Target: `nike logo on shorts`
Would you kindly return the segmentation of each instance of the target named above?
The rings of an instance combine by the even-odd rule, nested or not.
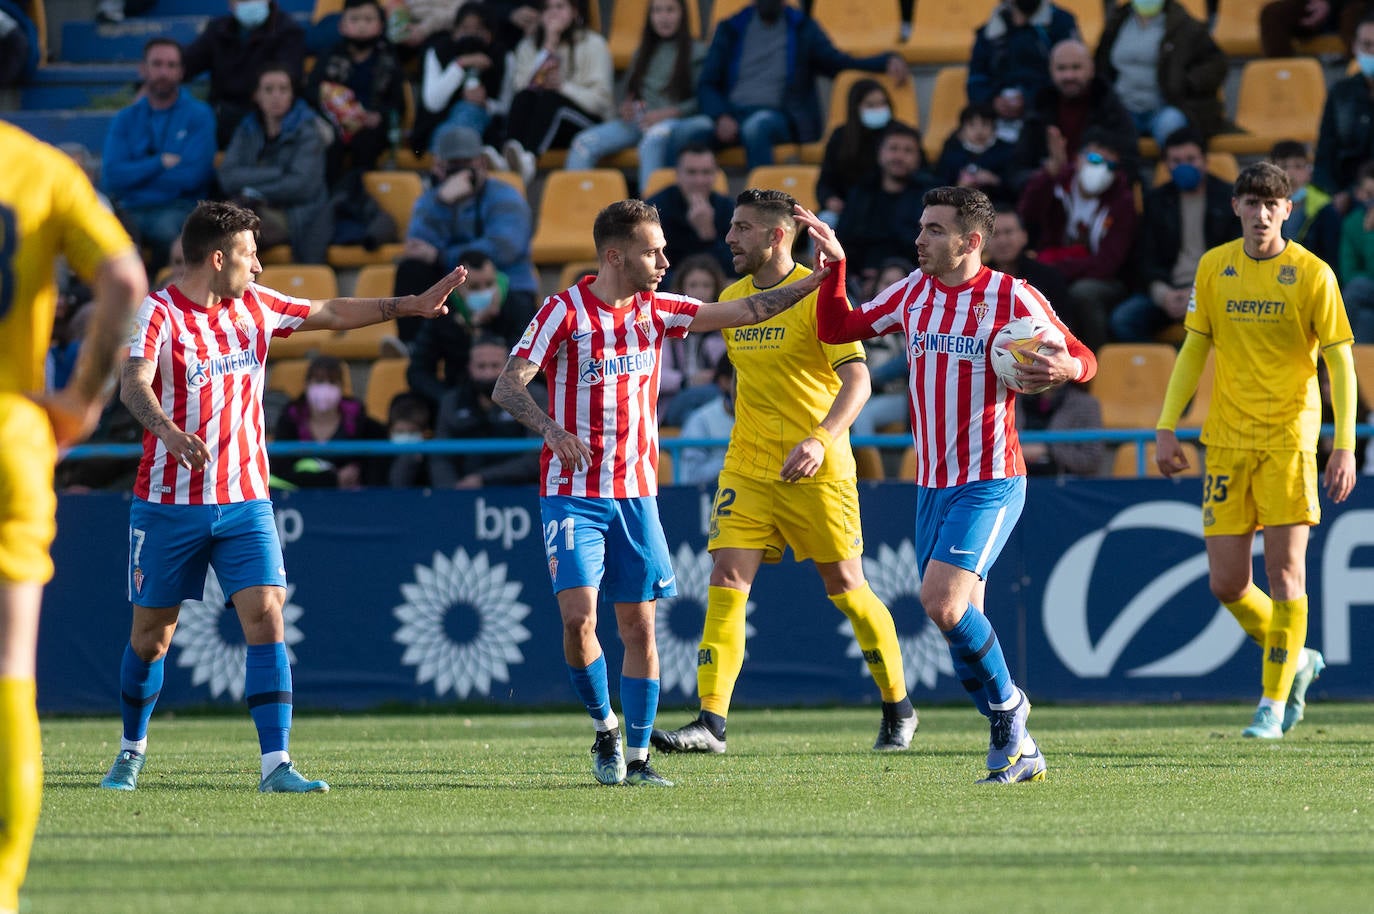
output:
[[[951,554],[962,555],[971,555],[975,554],[975,550],[964,550],[951,546],[949,550]]]
[[[674,583],[675,579],[675,574],[665,579],[661,579],[656,582],[656,586],[661,589],[665,589]]]

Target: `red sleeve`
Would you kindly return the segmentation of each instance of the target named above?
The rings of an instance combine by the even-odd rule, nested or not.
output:
[[[823,279],[817,293],[818,336],[823,343],[834,344],[850,342],[867,339],[876,335],[867,316],[861,310],[851,310],[845,292],[845,260],[830,264],[830,273]]]

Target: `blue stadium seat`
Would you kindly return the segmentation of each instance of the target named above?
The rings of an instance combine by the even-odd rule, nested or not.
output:
[[[38,68],[31,79],[21,90],[21,107],[28,110],[41,109],[114,108],[129,103],[132,99],[134,85],[138,78],[138,67],[128,64],[77,64],[55,63]]]
[[[0,113],[0,117],[23,128],[42,140],[55,145],[66,142],[80,143],[99,156],[103,148],[106,136],[116,113],[114,110],[97,111],[91,110],[50,110],[46,111],[12,111]]]
[[[70,20],[62,23],[62,59],[67,62],[140,61],[145,43],[155,37],[167,37],[185,44],[191,43],[211,18],[202,14],[197,16],[153,17],[133,18],[117,24],[103,24],[88,20]]]

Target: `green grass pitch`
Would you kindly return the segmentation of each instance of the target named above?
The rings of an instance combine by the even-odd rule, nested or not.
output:
[[[726,756],[655,756],[655,766],[679,785],[673,790],[597,786],[590,775],[591,727],[581,713],[298,716],[291,747],[303,773],[332,782],[329,795],[259,796],[255,737],[248,717],[158,717],[152,724],[149,763],[135,794],[100,791],[95,785],[117,750],[118,720],[44,720],[46,794],[24,903],[34,913],[216,914],[220,912],[580,912],[819,911],[835,914],[870,912],[1359,911],[1374,908],[1374,723],[1368,706],[1313,704],[1303,725],[1279,743],[1241,740],[1252,709],[1240,706],[1036,707],[1030,722],[1050,765],[1047,783],[977,787],[987,730],[971,707],[927,708],[911,753],[880,755],[870,751],[878,720],[874,709],[739,711],[733,715]],[[677,727],[691,715],[668,708],[659,721]]]

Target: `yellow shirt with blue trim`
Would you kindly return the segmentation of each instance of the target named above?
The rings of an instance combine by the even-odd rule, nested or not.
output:
[[[722,470],[760,479],[778,480],[784,460],[793,447],[811,435],[830,410],[842,384],[835,370],[846,363],[865,360],[861,343],[823,344],[818,337],[816,313],[817,295],[814,291],[795,305],[762,323],[722,330],[736,375],[737,391],[734,426]],[[855,465],[847,430],[836,435],[813,481],[830,481],[856,477]],[[723,290],[721,300],[741,299],[762,291],[749,275]],[[781,284],[796,282],[812,272],[808,268],[797,263]]]
[[[1320,429],[1321,409],[1316,370],[1317,357],[1323,349],[1352,342],[1353,334],[1335,276],[1326,263],[1292,240],[1279,255],[1259,261],[1245,254],[1241,238],[1209,250],[1200,260],[1185,322],[1186,328],[1210,338],[1215,352],[1215,382],[1209,410],[1201,435],[1206,445],[1228,448],[1270,450],[1314,450]]]
[[[101,262],[132,250],[133,244],[115,216],[102,205],[85,174],[67,154],[36,139],[18,128],[0,121],[0,392],[41,392],[45,386],[45,361],[54,319],[56,300],[55,257],[62,253],[78,276],[91,281]]]

